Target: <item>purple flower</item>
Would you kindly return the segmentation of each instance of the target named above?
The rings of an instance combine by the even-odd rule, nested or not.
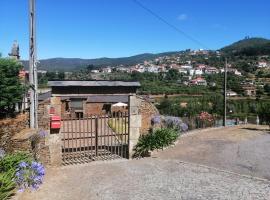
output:
[[[48,133],[44,130],[40,130],[39,132],[39,136],[44,138],[47,134]]]
[[[23,161],[19,163],[19,167],[22,168],[26,168],[28,165],[29,164]]]
[[[34,161],[30,163],[22,162],[20,163],[16,173],[15,176],[15,180],[18,186],[22,191],[27,188],[31,188],[34,190],[38,189],[41,184],[42,184],[44,175],[45,175],[45,170],[44,166],[41,163]]]
[[[180,128],[182,132],[184,132],[188,131],[188,125],[185,123],[181,123]]]
[[[154,116],[151,120],[151,124],[154,125],[162,123],[161,122],[161,117],[157,115],[158,116]]]
[[[180,126],[182,122],[180,119],[181,118],[170,116],[165,116],[164,121],[165,126],[168,128],[180,129]]]

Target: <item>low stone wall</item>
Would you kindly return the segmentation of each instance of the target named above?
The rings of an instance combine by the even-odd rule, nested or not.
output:
[[[46,141],[48,137],[49,136],[47,132],[43,131],[38,131],[31,129],[25,129],[20,132],[16,134],[10,140],[12,152],[18,151],[22,151],[30,153],[34,156],[34,158],[40,161],[44,164],[46,165],[50,163],[50,159],[49,148]]]
[[[11,140],[13,136],[25,129],[28,128],[29,124],[29,117],[28,113],[24,114],[21,114],[19,115],[15,118],[11,118],[5,119],[0,121],[0,147],[4,149],[7,152],[12,152],[12,144]]]

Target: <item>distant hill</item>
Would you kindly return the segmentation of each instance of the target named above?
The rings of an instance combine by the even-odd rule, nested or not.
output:
[[[146,60],[149,60],[157,58],[161,56],[169,56],[180,52],[168,52],[156,54],[152,54],[148,53],[137,55],[129,57],[117,58],[106,58],[90,59],[68,58],[56,58],[40,60],[39,66],[38,68],[43,70],[52,71],[58,70],[59,71],[71,71],[81,69],[88,66],[89,65],[94,65],[98,67],[110,66],[125,65],[133,65],[142,62]],[[28,68],[28,61],[23,61],[23,65],[27,68]]]
[[[235,55],[258,56],[256,55],[270,55],[270,40],[262,38],[246,38],[248,39],[241,40],[232,44],[221,49],[222,52]]]

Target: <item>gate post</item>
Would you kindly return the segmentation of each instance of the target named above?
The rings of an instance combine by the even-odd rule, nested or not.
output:
[[[55,166],[60,166],[62,163],[62,138],[61,127],[59,130],[55,131],[50,130],[50,134],[48,137],[48,142],[50,157],[50,165]],[[61,98],[59,97],[51,97],[51,108],[52,106],[55,110],[55,114],[59,116],[61,116]],[[63,121],[60,122],[63,123]]]
[[[141,100],[135,96],[129,96],[129,159],[131,159],[134,153],[134,148],[136,145],[140,136],[141,123],[142,117],[139,111],[140,106],[141,104]]]

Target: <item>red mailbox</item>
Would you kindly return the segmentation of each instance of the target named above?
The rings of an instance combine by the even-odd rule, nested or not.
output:
[[[49,113],[50,115],[55,114],[55,108],[54,107],[50,107]]]
[[[51,117],[51,129],[60,129],[61,127],[61,117],[56,115],[52,116]]]

